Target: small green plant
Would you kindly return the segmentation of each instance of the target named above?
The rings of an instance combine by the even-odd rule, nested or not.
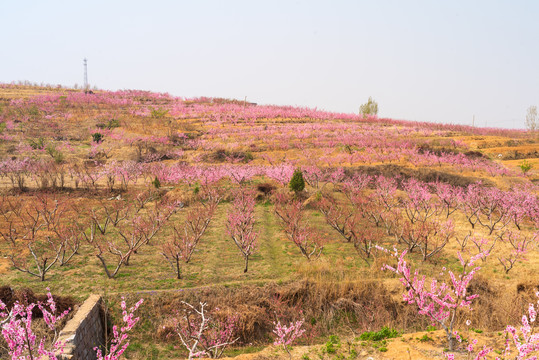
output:
[[[200,185],[197,183],[199,182],[195,183],[193,190],[193,192],[195,195],[199,193],[200,191]]]
[[[107,128],[110,130],[114,128],[116,128],[120,127],[120,123],[119,120],[115,119],[110,119],[107,125]]]
[[[151,108],[151,117],[154,118],[162,118],[168,114],[168,110],[167,109],[157,108]]]
[[[40,115],[40,111],[38,107],[35,105],[34,105],[28,109],[28,114],[35,117]]]
[[[159,189],[161,186],[161,184],[157,176],[156,175],[153,181],[152,180],[152,185],[157,189]]]
[[[44,149],[45,145],[45,139],[42,137],[41,137],[37,139],[31,139],[28,141],[30,146],[35,150],[40,150]]]
[[[423,336],[423,337],[417,339],[421,342],[426,342],[433,341],[433,339],[426,334],[424,335]]]
[[[330,335],[328,340],[325,345],[325,352],[329,354],[334,354],[340,346],[340,340],[338,336],[336,335]]]
[[[483,333],[483,330],[479,329],[477,329],[471,328],[472,332],[473,330],[474,332],[479,334]]]
[[[253,160],[254,158],[253,154],[249,151],[246,151],[244,157],[243,162],[246,163]]]
[[[2,122],[1,124],[0,122],[0,134],[5,130],[6,126],[6,124]]]
[[[431,332],[436,331],[436,327],[435,327],[431,325],[430,325],[428,326],[427,326],[426,330],[427,332]]]
[[[106,123],[99,123],[95,126],[98,128],[103,129],[113,130],[112,129],[120,127],[120,123],[119,120],[115,119],[111,119]]]
[[[363,333],[359,336],[359,340],[368,341],[379,341],[384,339],[395,338],[400,336],[400,333],[396,330],[392,328],[387,327],[383,327],[380,331],[376,332],[372,331]]]
[[[289,183],[289,186],[290,190],[294,191],[296,194],[304,190],[305,186],[305,182],[302,173],[300,169],[296,169],[294,172],[292,177]]]
[[[387,352],[388,351],[387,347],[380,347],[379,350],[381,352]]]
[[[97,132],[92,134],[92,138],[93,142],[97,143],[101,143],[103,140],[103,134],[99,133],[98,134]]]
[[[309,356],[307,354],[303,354],[301,358],[303,359],[301,360],[310,360]]]
[[[530,170],[532,169],[532,164],[530,163],[525,159],[519,165],[519,166],[524,174],[525,174]]]
[[[49,145],[46,149],[47,153],[54,159],[55,163],[59,164],[63,163],[64,159],[64,156],[62,152],[57,149],[53,145]]]
[[[332,354],[336,352],[336,350],[333,344],[329,342],[327,342],[325,346],[325,352],[329,354]]]

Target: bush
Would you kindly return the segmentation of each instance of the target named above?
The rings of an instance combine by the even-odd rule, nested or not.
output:
[[[523,173],[527,173],[532,168],[532,164],[527,161],[528,160],[523,160],[519,165]]]
[[[168,110],[166,109],[158,108],[152,108],[151,111],[151,117],[154,118],[162,118],[168,114]]]
[[[95,126],[98,128],[103,129],[107,129],[109,130],[120,127],[120,125],[119,120],[115,119],[111,119],[106,123],[99,123]]]
[[[359,339],[365,341],[379,341],[384,339],[393,338],[400,336],[399,332],[396,330],[392,328],[387,327],[383,327],[380,331],[376,332],[372,331],[368,332],[366,332],[360,335]]]
[[[305,182],[302,173],[300,169],[296,169],[294,172],[292,177],[289,183],[289,188],[296,193],[298,193],[304,190],[305,186]]]
[[[325,352],[329,354],[334,354],[340,346],[340,340],[338,336],[336,335],[330,335],[328,340],[325,345]]]
[[[49,145],[46,150],[49,155],[53,158],[56,164],[60,164],[63,163],[64,159],[64,156],[62,152],[56,149],[53,145]]]
[[[93,142],[97,143],[101,143],[103,140],[103,134],[99,133],[95,132],[97,133],[93,133],[92,136]]]
[[[157,176],[156,175],[153,181],[152,180],[152,185],[157,189],[159,189],[161,186],[161,184]]]
[[[29,141],[29,145],[35,150],[40,150],[44,149],[45,145],[45,141],[43,137],[41,137],[37,139],[30,139]]]

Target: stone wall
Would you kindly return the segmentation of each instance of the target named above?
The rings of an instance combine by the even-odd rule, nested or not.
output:
[[[101,305],[102,301],[100,295],[91,295],[80,307],[71,320],[69,320],[64,328],[59,335],[59,341],[65,344],[63,354],[57,358],[61,360],[93,360],[97,359],[94,347],[103,345],[105,340],[104,335],[104,326]]]

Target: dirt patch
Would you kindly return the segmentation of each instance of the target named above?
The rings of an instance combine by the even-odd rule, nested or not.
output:
[[[7,273],[10,267],[8,259],[2,258],[0,258],[0,274]]]

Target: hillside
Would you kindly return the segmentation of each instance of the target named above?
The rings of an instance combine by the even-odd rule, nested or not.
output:
[[[113,310],[122,294],[131,302],[145,298],[140,321],[126,356],[133,359],[186,357],[175,334],[174,318],[183,301],[206,301],[221,321],[234,316],[238,342],[227,354],[247,359],[287,358],[286,352],[276,347],[263,348],[273,342],[273,320],[288,322],[305,319],[306,334],[293,352],[295,358],[441,358],[445,343],[443,330],[426,331],[431,322],[402,300],[401,275],[379,270],[385,264],[396,267],[392,249],[409,252],[405,259],[420,275],[453,285],[450,275],[471,271],[463,265],[478,252],[489,255],[474,262],[480,267],[461,292],[464,302],[472,293],[480,296],[457,312],[454,329],[502,351],[505,325],[519,325],[539,283],[538,224],[539,138],[527,131],[405,121],[284,106],[259,105],[230,99],[202,98],[187,99],[137,90],[83,92],[73,89],[0,84],[0,284],[42,292],[48,287],[56,294],[83,299],[92,293],[105,294]],[[365,331],[379,331],[386,325],[405,335],[386,341],[358,340]],[[289,184],[295,170],[300,170],[306,188],[291,190]],[[243,255],[232,238],[242,233]],[[466,357],[462,344],[457,356]]]

